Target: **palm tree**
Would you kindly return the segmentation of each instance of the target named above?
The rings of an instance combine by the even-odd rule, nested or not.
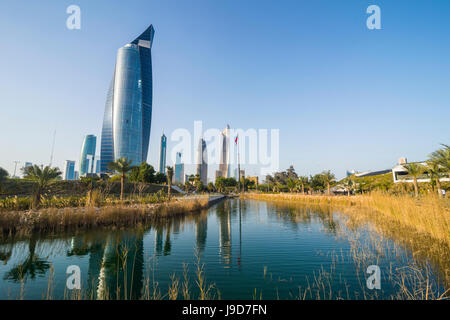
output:
[[[434,152],[430,155],[430,160],[437,163],[441,168],[441,170],[448,174],[448,175],[450,179],[450,146],[442,144],[443,148],[438,150]]]
[[[296,185],[295,181],[291,178],[288,178],[286,182],[286,184],[289,190],[289,192],[292,192]]]
[[[120,200],[123,201],[124,189],[125,184],[127,175],[134,167],[135,166],[131,166],[132,160],[128,160],[127,158],[123,157],[122,157],[117,160],[108,164],[108,169],[118,172],[121,177],[121,189]]]
[[[304,196],[305,192],[305,187],[307,187],[309,182],[309,180],[307,176],[300,176],[297,181],[297,183],[301,188],[302,193]]]
[[[415,196],[418,197],[418,186],[417,177],[419,177],[423,172],[423,166],[419,164],[415,163],[404,164],[405,169],[409,172],[407,173],[413,177],[413,181],[415,193]]]
[[[61,173],[58,168],[51,168],[50,166],[46,166],[43,170],[38,165],[34,165],[25,168],[24,171],[25,178],[35,181],[37,185],[33,197],[32,208],[38,208],[41,200],[41,196],[43,192],[47,189],[52,182],[59,177],[60,177]]]
[[[442,172],[442,168],[441,167],[437,162],[433,161],[427,161],[427,166],[428,164],[427,171],[430,177],[430,180],[433,181],[433,179],[436,183],[436,184],[438,195],[440,198],[442,196],[441,191],[440,176]]]
[[[354,179],[350,176],[345,180],[344,184],[347,189],[347,195],[350,196],[352,187],[354,183],[353,180]]]
[[[168,191],[168,200],[170,200],[171,194],[171,188],[173,173],[174,175],[173,167],[167,166],[167,175]]]
[[[330,170],[322,172],[322,176],[323,180],[325,183],[327,187],[327,192],[329,196],[330,194],[330,189],[331,185],[335,180],[335,175],[330,172]]]

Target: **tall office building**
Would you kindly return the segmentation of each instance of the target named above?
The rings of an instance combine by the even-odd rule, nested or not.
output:
[[[79,172],[80,176],[84,176],[89,173],[93,173],[94,171],[94,166],[96,146],[96,136],[92,135],[86,135],[82,144],[80,161]]]
[[[101,172],[107,171],[108,163],[120,158],[125,157],[132,161],[132,165],[138,165],[147,160],[151,125],[152,107],[152,73],[151,50],[154,34],[153,26],[151,24],[141,35],[131,42],[118,50],[114,74],[108,91],[104,115],[101,146]]]
[[[230,168],[229,164],[230,150],[230,127],[228,124],[227,126],[221,133],[221,145],[220,158],[219,169],[216,173],[216,178],[220,176],[220,177],[224,177],[226,178],[230,177]]]
[[[94,173],[99,174],[100,174],[101,170],[100,172],[100,159],[97,159],[99,158],[97,155],[95,162],[95,168]]]
[[[63,174],[64,180],[75,180],[75,161],[70,160],[66,160],[64,164]]]
[[[160,154],[160,165],[159,172],[164,174],[165,173],[166,163],[166,158],[167,142],[167,138],[163,133],[161,137]]]
[[[182,154],[179,152],[177,152],[176,155],[176,159],[174,177],[174,182],[177,183],[184,183],[185,178],[184,175],[184,165],[185,164],[181,163],[181,158]]]
[[[197,154],[197,173],[200,177],[200,181],[201,180],[204,186],[208,185],[207,184],[207,172],[208,168],[207,161],[207,152],[206,143],[204,139],[200,139]]]

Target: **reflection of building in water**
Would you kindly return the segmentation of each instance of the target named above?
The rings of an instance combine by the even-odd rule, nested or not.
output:
[[[197,249],[199,253],[203,252],[205,248],[207,236],[207,216],[206,214],[202,214],[196,218],[195,225],[196,223],[196,243]]]
[[[122,233],[109,237],[105,247],[102,264],[99,274],[99,283],[97,293],[97,299],[103,299],[107,298],[114,299],[139,299],[143,283],[143,233]]]
[[[217,213],[219,220],[219,250],[221,256],[223,260],[227,265],[231,265],[231,211],[229,206],[222,202],[217,208]]]
[[[155,253],[156,255],[160,255],[162,254],[163,242],[163,233],[162,226],[158,225],[155,230]]]
[[[155,253],[157,256],[166,255],[170,255],[171,251],[171,238],[172,222],[169,222],[167,225],[163,226],[162,224],[158,224],[155,228]],[[164,237],[164,231],[165,233],[165,240]]]
[[[89,254],[89,259],[87,285],[87,294],[89,298],[104,299],[139,299],[143,283],[143,233],[133,233],[119,232],[96,238],[89,241],[85,241],[80,237],[74,238],[68,255],[84,255]]]

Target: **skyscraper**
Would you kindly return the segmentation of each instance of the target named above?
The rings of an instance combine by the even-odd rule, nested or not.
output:
[[[207,167],[208,169],[207,160],[207,152],[206,143],[204,139],[200,139],[197,154],[197,173],[200,177],[200,179],[202,182],[205,187],[207,184]]]
[[[75,180],[75,161],[70,160],[66,160],[64,164],[63,177],[64,180]]]
[[[93,173],[96,147],[96,136],[92,135],[86,135],[82,144],[80,161],[79,172],[80,176],[83,176],[89,173]]]
[[[132,161],[132,165],[138,165],[147,160],[151,125],[152,105],[152,73],[151,50],[154,34],[153,26],[151,24],[138,38],[118,49],[115,70],[107,96],[102,130],[101,153],[101,172],[106,172],[108,163],[120,158],[125,157]]]
[[[95,168],[94,173],[99,174],[100,174],[100,160],[98,159],[96,159],[95,164]],[[98,156],[95,158],[99,158]]]
[[[229,165],[230,147],[229,145],[230,141],[230,127],[228,124],[227,126],[221,133],[221,147],[219,169],[216,173],[216,178],[220,176],[226,178],[230,177]]]
[[[176,153],[176,158],[174,178],[174,182],[179,183],[184,183],[185,178],[184,175],[184,165],[185,164],[181,163],[181,158],[182,154],[179,152]]]
[[[160,154],[160,165],[159,172],[164,174],[165,173],[166,161],[166,156],[167,142],[167,138],[163,133],[161,137]]]

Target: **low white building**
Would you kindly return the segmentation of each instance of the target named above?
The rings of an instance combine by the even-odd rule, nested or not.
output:
[[[400,158],[396,166],[392,169],[393,179],[394,183],[404,182],[409,183],[413,183],[413,177],[409,175],[407,170],[404,165],[408,164],[407,159],[405,158]],[[426,161],[421,161],[417,162],[412,162],[424,166],[424,171],[417,179],[417,183],[426,183],[431,181],[428,173],[426,169],[427,165]],[[450,181],[450,179],[447,175],[438,179],[442,182],[446,181]]]

